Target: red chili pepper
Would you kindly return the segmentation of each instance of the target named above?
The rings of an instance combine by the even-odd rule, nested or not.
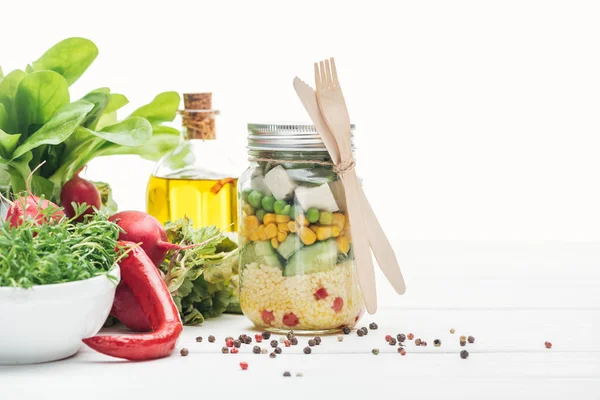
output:
[[[128,285],[150,322],[153,332],[144,334],[135,334],[116,336],[99,336],[83,339],[84,343],[96,351],[110,356],[132,360],[147,360],[165,357],[171,354],[183,329],[178,310],[159,272],[142,248],[136,246],[132,248],[129,254],[119,262],[122,280]],[[120,245],[133,246],[132,242],[119,242]]]

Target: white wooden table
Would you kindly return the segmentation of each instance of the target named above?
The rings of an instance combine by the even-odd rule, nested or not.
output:
[[[254,332],[245,317],[231,315],[208,321],[201,326],[186,328],[178,346],[189,348],[190,356],[182,357],[177,353],[166,359],[140,363],[126,362],[97,354],[84,346],[76,357],[58,362],[28,366],[0,367],[0,399],[69,399],[124,398],[149,399],[218,396],[222,398],[334,398],[363,399],[375,395],[387,398],[493,399],[497,398],[600,399],[600,243],[399,242],[397,246],[409,289],[405,297],[397,298],[384,280],[380,280],[381,307],[376,316],[364,316],[360,326],[376,321],[380,328],[361,338],[353,332],[340,343],[335,336],[328,337],[307,356],[301,352],[308,338],[300,338],[300,345],[286,349],[275,359],[252,353],[252,345],[243,345],[239,354],[221,354],[225,337]],[[404,358],[384,341],[385,334],[410,333],[427,341],[428,347],[416,347],[408,341]],[[475,336],[476,342],[460,348],[458,339],[461,334]],[[463,348],[471,354],[466,361],[458,357]],[[247,361],[250,369],[241,372],[239,361]],[[442,339],[441,348],[432,346],[435,338]],[[554,343],[551,351],[544,347],[545,340]],[[216,335],[216,343],[208,343],[207,336]],[[197,335],[205,337],[202,343],[194,342]],[[283,378],[283,371],[290,371],[293,377]],[[381,351],[377,356],[370,353],[374,347]]]

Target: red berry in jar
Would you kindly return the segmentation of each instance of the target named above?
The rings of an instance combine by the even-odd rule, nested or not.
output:
[[[246,362],[240,362],[240,364],[239,364],[242,370],[247,370],[248,368],[248,363]]]
[[[255,339],[257,343],[261,343],[263,339],[263,336],[260,334],[256,334],[255,337]]]
[[[321,287],[316,291],[314,295],[317,301],[318,300],[324,299],[328,297],[328,294],[325,288]]]
[[[341,297],[337,297],[334,301],[332,307],[335,312],[339,312],[342,310],[344,303],[343,299]]]
[[[262,319],[264,323],[270,325],[275,319],[275,317],[272,311],[263,310],[261,314]]]
[[[284,315],[282,320],[285,325],[288,326],[292,327],[297,325],[299,321],[298,317],[293,313],[288,313]]]

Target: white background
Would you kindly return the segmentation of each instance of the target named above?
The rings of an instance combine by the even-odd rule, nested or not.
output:
[[[33,61],[54,43],[68,36],[82,36],[93,40],[101,50],[98,59],[72,89],[77,97],[96,87],[107,86],[130,97],[129,111],[153,98],[158,91],[214,91],[214,106],[223,112],[218,122],[218,136],[229,140],[244,166],[245,123],[270,120],[308,120],[291,84],[296,74],[312,84],[312,62],[335,55],[352,120],[358,125],[359,173],[386,230],[398,239],[518,239],[600,241],[600,156],[600,3],[592,1],[432,1],[405,2],[247,1],[120,1],[86,2],[80,0],[26,1],[1,1],[0,6],[0,61],[5,73]],[[144,208],[144,190],[152,165],[135,157],[113,157],[92,162],[87,176],[110,181],[121,208]]]

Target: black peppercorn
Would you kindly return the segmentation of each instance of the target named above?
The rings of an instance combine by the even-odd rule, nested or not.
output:
[[[203,338],[200,336],[199,336],[195,338],[196,342],[202,342]]]
[[[245,344],[251,344],[252,342],[252,338],[250,336],[246,336],[245,340],[244,341]]]
[[[396,339],[392,338],[390,338],[389,342],[388,340],[389,345],[392,345],[393,346],[397,344],[397,343]]]
[[[464,346],[463,347],[465,346],[467,342],[463,340],[460,341],[460,346]]]
[[[247,336],[246,334],[243,334],[239,335],[238,339],[242,342],[245,342],[245,340]]]
[[[360,330],[357,330],[357,335],[360,337],[364,336],[364,333],[362,329],[358,329]]]
[[[256,354],[261,354],[261,348],[258,346],[254,346],[253,349],[253,353]]]
[[[267,340],[271,337],[271,333],[267,331],[264,331],[262,334],[263,338],[266,340]]]
[[[243,343],[238,339],[237,341],[236,339],[233,343],[233,344],[235,348],[239,348],[241,347],[241,343]]]
[[[209,335],[208,337],[208,341],[211,343],[215,342],[215,337],[213,335]]]
[[[472,344],[473,343],[475,342],[475,338],[472,336],[468,336],[468,343]]]
[[[298,344],[298,339],[296,337],[292,337],[290,340],[291,345],[295,345],[294,346]]]
[[[286,336],[288,340],[289,339],[290,339],[295,336],[293,331],[289,331],[291,332],[288,332]]]
[[[369,329],[376,330],[378,329],[378,325],[374,322],[373,321],[370,325],[369,323]]]
[[[185,356],[184,357],[188,355],[189,353],[188,349],[186,348],[182,348],[180,352],[181,356]]]
[[[312,351],[310,347],[305,347],[303,351],[304,351],[305,354],[310,354]]]
[[[277,347],[278,346],[278,342],[277,340],[273,340],[270,342],[270,346],[273,348]]]
[[[276,354],[273,352],[269,354],[269,357],[272,358],[276,358]]]
[[[435,347],[440,347],[441,345],[441,340],[439,339],[435,339],[434,342],[433,341]]]
[[[322,341],[321,337],[317,336],[314,338],[316,345],[320,345]]]
[[[228,349],[225,345],[223,348],[222,346],[222,353],[224,354],[228,354],[229,352],[229,347]]]
[[[276,354],[280,354],[282,353],[282,349],[280,347],[276,347],[274,350],[274,351]]]
[[[314,339],[310,339],[308,342],[308,345],[312,347],[316,345],[316,341]]]
[[[372,354],[377,355],[379,354],[379,349],[372,349]]]
[[[289,371],[285,371],[283,374],[284,377],[291,377],[291,373]]]
[[[345,326],[343,329],[343,333],[347,335],[350,334],[351,330],[349,327]]]
[[[421,347],[422,346],[426,347],[427,346],[427,342],[426,341],[422,341],[421,343]]]
[[[368,333],[368,331],[367,327],[363,327],[360,329],[362,329],[365,335],[369,334]]]
[[[460,353],[460,357],[463,359],[464,359],[468,358],[469,354],[468,351],[464,350],[463,349]]]
[[[406,339],[406,335],[404,334],[398,334],[397,337],[398,342],[404,342]]]
[[[416,346],[420,346],[422,344],[422,340],[420,338],[416,338],[414,342]]]

